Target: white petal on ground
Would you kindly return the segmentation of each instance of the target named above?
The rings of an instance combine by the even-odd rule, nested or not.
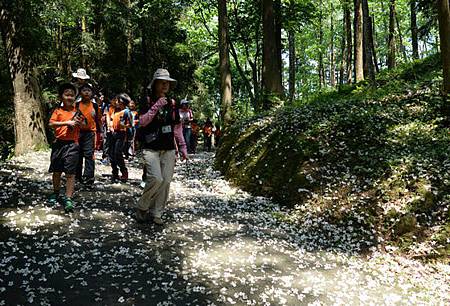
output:
[[[74,199],[76,208],[72,214],[66,215],[60,206],[52,208],[47,206],[46,199],[51,189],[50,176],[47,172],[49,152],[37,152],[13,160],[0,166],[0,236],[0,304],[24,304],[28,302],[45,305],[54,304],[145,304],[166,305],[218,305],[222,304],[251,305],[440,305],[449,304],[450,270],[448,266],[437,264],[425,264],[414,260],[377,252],[375,247],[367,257],[359,255],[361,242],[355,234],[363,229],[357,221],[338,227],[308,213],[299,227],[278,221],[273,213],[284,214],[284,210],[266,198],[253,196],[229,184],[212,167],[213,154],[207,153],[196,154],[188,164],[181,163],[177,165],[164,227],[137,224],[133,218],[134,207],[141,193],[141,171],[137,162],[129,162],[130,182],[111,184],[103,174],[110,174],[111,169],[96,163],[97,182],[92,191],[77,187]],[[299,188],[299,192],[309,192]]]

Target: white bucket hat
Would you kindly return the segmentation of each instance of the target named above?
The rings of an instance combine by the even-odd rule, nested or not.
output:
[[[72,73],[73,77],[81,79],[90,79],[90,77],[91,76],[87,75],[86,70],[82,68],[78,68],[76,73]]]
[[[152,81],[150,83],[147,88],[150,89],[151,89],[153,84],[155,80],[166,80],[170,82],[171,82],[171,86],[175,86],[177,82],[175,79],[171,78],[169,73],[168,70],[162,68],[158,68],[154,74],[153,77]]]

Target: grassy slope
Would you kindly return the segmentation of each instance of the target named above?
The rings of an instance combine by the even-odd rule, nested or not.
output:
[[[282,108],[267,116],[255,118],[236,124],[227,134],[217,155],[216,167],[237,184],[254,193],[271,197],[285,206],[295,208],[279,217],[291,222],[300,222],[305,216],[313,214],[324,218],[329,222],[346,226],[353,224],[359,225],[367,231],[361,235],[368,245],[375,243],[387,244],[413,256],[420,256],[445,258],[450,252],[449,242],[450,156],[446,103],[439,93],[440,76],[438,55],[417,63],[388,72],[381,73],[377,81],[379,85],[376,90],[364,85],[344,88],[340,93],[334,92],[320,95],[309,102],[290,108]]]

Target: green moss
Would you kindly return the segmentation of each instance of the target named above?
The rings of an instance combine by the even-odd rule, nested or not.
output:
[[[270,197],[282,205],[292,207],[298,204],[311,213],[318,214],[335,224],[358,224],[370,232],[376,227],[378,236],[389,236],[395,242],[406,246],[413,242],[412,236],[419,235],[423,241],[430,239],[430,233],[415,225],[426,224],[431,227],[439,223],[440,210],[449,204],[445,195],[450,191],[450,152],[448,148],[450,137],[446,126],[450,126],[450,111],[444,112],[447,101],[440,96],[439,89],[441,82],[437,56],[392,70],[381,73],[377,81],[381,85],[376,88],[363,83],[343,87],[339,91],[330,91],[305,101],[298,101],[292,107],[280,108],[264,115],[237,122],[227,130],[221,146],[216,155],[216,167],[229,179],[254,194]],[[386,205],[396,207],[386,213]]]

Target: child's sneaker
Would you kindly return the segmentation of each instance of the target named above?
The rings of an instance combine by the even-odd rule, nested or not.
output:
[[[72,202],[71,198],[67,197],[64,200],[64,210],[67,212],[72,212],[74,208],[73,202]]]
[[[55,206],[57,203],[58,205],[59,195],[58,193],[53,193],[49,196],[48,201],[48,202],[51,206]]]

